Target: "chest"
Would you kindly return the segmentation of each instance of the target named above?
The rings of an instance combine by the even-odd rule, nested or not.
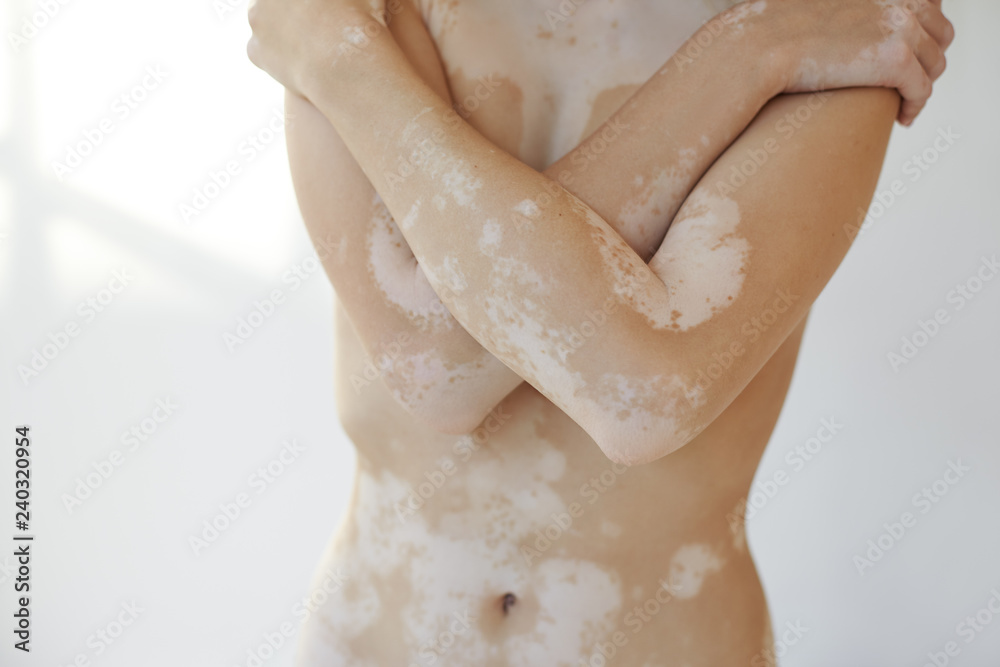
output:
[[[559,159],[608,118],[643,83],[652,76],[701,24],[729,5],[727,0],[422,0],[421,10],[444,65],[457,110],[469,123],[497,145],[538,170]]]

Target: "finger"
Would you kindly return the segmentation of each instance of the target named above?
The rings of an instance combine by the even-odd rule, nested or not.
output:
[[[916,57],[912,57],[902,71],[902,80],[898,87],[899,92],[903,99],[898,118],[899,122],[904,125],[910,125],[926,104],[933,89],[932,83],[922,65]]]
[[[923,28],[938,44],[942,50],[947,49],[953,41],[955,33],[952,23],[943,15],[938,7],[929,7],[917,13],[916,15]]]
[[[920,28],[914,32],[914,41],[913,48],[918,60],[932,82],[944,72],[946,65],[946,59],[940,44]]]

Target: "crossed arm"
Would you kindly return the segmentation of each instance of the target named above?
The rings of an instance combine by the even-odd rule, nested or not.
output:
[[[499,150],[449,112],[447,90],[430,39],[405,11],[393,24],[394,37],[378,36],[352,64],[357,74],[322,87],[331,97],[313,97],[320,113],[302,98],[290,97],[289,151],[302,211],[315,239],[330,231],[346,250],[329,272],[354,327],[373,354],[399,331],[413,331],[421,362],[385,376],[403,404],[454,431],[468,430],[524,378],[576,420],[612,459],[627,463],[647,462],[679,448],[709,424],[743,389],[804,315],[850,246],[841,226],[870,200],[899,100],[894,91],[870,89],[772,99],[768,83],[728,75],[724,48],[683,68],[671,61],[594,135],[614,123],[626,129],[596,163],[573,161],[573,152],[540,174]],[[415,155],[423,156],[418,169],[401,178],[397,165]],[[373,252],[385,263],[377,271],[368,259]],[[433,309],[438,294],[448,309]]]

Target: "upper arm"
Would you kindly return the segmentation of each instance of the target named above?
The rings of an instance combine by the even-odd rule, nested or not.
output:
[[[380,376],[403,407],[433,427],[443,431],[462,433],[470,431],[521,380],[479,345],[453,318],[432,289],[385,205],[331,124],[308,100],[292,94],[286,94],[287,148],[294,187],[304,222],[353,328],[371,359],[384,358],[404,340],[400,353],[392,356],[392,367],[381,369]],[[389,28],[416,68],[443,98],[449,99],[448,88],[436,51],[416,11],[409,2],[402,2],[403,11],[392,18]]]
[[[814,95],[786,95],[773,99],[706,173],[681,208],[649,266],[667,287],[671,313],[659,323],[666,331],[644,348],[650,367],[677,369],[671,382],[660,387],[673,397],[669,429],[653,430],[649,439],[609,418],[599,428],[598,442],[611,457],[627,463],[646,462],[676,450],[710,424],[738,395],[803,318],[844,257],[853,238],[843,228],[867,208],[876,185],[899,100],[896,92],[883,89],[849,89]]]

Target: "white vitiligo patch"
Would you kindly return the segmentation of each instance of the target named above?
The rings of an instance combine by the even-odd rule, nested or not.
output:
[[[589,385],[581,373],[572,367],[573,352],[565,343],[572,338],[571,328],[560,322],[547,305],[550,291],[543,277],[530,267],[510,258],[499,258],[493,262],[489,290],[485,298],[484,310],[491,324],[487,332],[493,349],[512,361],[513,365],[523,376],[546,389],[545,393],[555,404],[575,417],[587,416],[591,425],[603,424],[617,432],[656,437],[667,435],[685,438],[690,434],[679,426],[676,420],[679,405],[689,392],[682,379],[675,376],[657,376],[649,378],[630,378],[622,375],[606,374]],[[626,301],[633,297],[642,303],[633,279],[634,266],[647,269],[634,254],[630,261],[608,242],[600,244],[617,291]],[[598,223],[593,212],[583,207],[597,235],[606,241],[611,233]],[[650,452],[630,452],[637,459]],[[666,299],[666,290],[660,290],[659,294]]]
[[[403,146],[409,143],[414,134],[416,134],[420,129],[419,119],[425,115],[433,111],[433,107],[425,107],[408,122],[402,131],[400,138],[400,142]]]
[[[607,227],[606,223],[595,213],[585,206],[582,211],[590,227],[592,236],[603,261],[605,274],[611,282],[610,287],[621,303],[625,304],[648,318],[654,327],[663,329],[669,322],[670,305],[667,290],[653,282],[659,282],[647,266],[631,249],[623,246],[621,238]]]
[[[720,571],[725,563],[705,544],[689,544],[679,548],[672,558],[669,568],[668,581],[675,590],[674,597],[681,600],[694,598],[699,594],[705,578],[710,574]]]
[[[701,24],[718,12],[692,1],[666,2],[647,0],[626,3],[588,0],[540,5],[537,0],[519,0],[491,3],[467,3],[438,0],[425,3],[424,17],[448,72],[455,73],[460,66],[463,78],[470,81],[489,75],[502,76],[522,90],[521,111],[525,120],[519,158],[542,170],[577,146],[589,124],[592,102],[601,92],[624,85],[640,85],[650,78]],[[559,117],[553,116],[553,93],[559,104]]]
[[[678,399],[677,390],[681,386],[679,378],[672,376],[668,378],[661,376],[637,379],[620,374],[603,374],[596,392],[602,396],[608,410],[614,414],[622,421],[627,421],[639,415],[652,415],[657,413],[672,412],[666,405]]]
[[[495,219],[489,219],[483,225],[482,234],[479,241],[479,248],[482,252],[491,256],[499,246],[502,236],[502,229]]]
[[[357,27],[345,27],[342,32],[343,39],[348,43],[357,46],[365,43],[368,39],[363,30]]]
[[[441,179],[444,186],[455,202],[464,207],[474,207],[474,193],[482,187],[482,181],[472,176],[463,161],[450,169]]]
[[[391,369],[393,377],[393,394],[397,401],[411,409],[416,409],[431,401],[440,400],[440,394],[428,391],[431,387],[444,385],[467,378],[472,370],[463,366],[453,370],[448,368],[436,350],[432,350],[403,356],[393,361]]]
[[[567,506],[554,487],[566,475],[567,455],[544,439],[537,439],[531,447],[495,448],[464,464],[463,474],[452,477],[428,502],[436,503],[433,512],[423,508],[400,521],[395,503],[403,503],[411,488],[402,478],[385,470],[375,475],[363,469],[358,475],[352,524],[355,537],[350,546],[332,551],[331,559],[350,559],[352,566],[350,589],[317,611],[319,631],[309,638],[321,648],[309,648],[316,657],[360,658],[350,654],[351,639],[379,624],[402,627],[405,648],[415,655],[423,642],[448,626],[450,613],[467,609],[478,615],[484,600],[500,591],[537,594],[540,613],[536,626],[529,632],[508,638],[500,650],[511,656],[542,656],[563,659],[580,654],[603,634],[613,631],[621,605],[619,576],[590,561],[559,557],[555,551],[530,569],[524,565],[518,546],[533,538],[535,529],[550,522],[552,513],[565,512]],[[484,664],[497,644],[481,635],[474,624],[448,651],[448,664]],[[512,433],[513,438],[530,438],[536,426],[531,420],[511,425],[524,432]],[[391,577],[401,577],[411,585],[399,591],[384,586]],[[557,664],[559,659],[538,662],[525,659],[518,664]],[[412,485],[424,479],[415,473]],[[526,470],[533,471],[529,480],[523,476]]]
[[[538,270],[519,260],[507,257],[493,259],[489,280],[490,288],[484,297],[484,312],[491,325],[486,333],[497,350],[503,357],[510,357],[523,377],[546,387],[546,395],[564,410],[577,401],[574,397],[585,384],[583,376],[567,367],[564,353],[571,335],[571,329],[555,317],[550,306],[548,283]]]
[[[726,308],[740,293],[748,266],[750,246],[747,240],[737,234],[740,221],[739,208],[735,201],[724,197],[718,197],[699,191],[686,204],[672,224],[663,246],[649,265],[666,284],[669,295],[669,310],[649,310],[643,313],[659,328],[668,327],[682,332],[709,320],[715,312]]]
[[[621,584],[618,577],[587,561],[562,558],[550,558],[539,564],[535,583],[537,590],[540,617],[533,633],[513,636],[506,641],[507,657],[511,664],[526,665],[551,665],[576,664],[575,658],[585,659],[594,645],[610,636],[614,632],[622,605]],[[567,618],[575,619],[573,623],[566,623]]]
[[[623,232],[637,244],[645,246],[651,244],[653,240],[649,235],[657,220],[671,217],[686,196],[692,182],[691,173],[698,152],[690,147],[679,151],[677,161],[668,169],[661,170],[649,181],[644,183],[642,177],[637,176],[637,186],[642,188],[637,194],[623,204],[618,213],[618,218],[622,223]]]
[[[745,22],[751,17],[758,16],[766,10],[767,6],[766,0],[756,0],[754,1],[737,3],[732,9],[729,18],[729,25],[735,32],[739,33],[743,31]]]
[[[526,217],[533,218],[537,216],[540,212],[539,208],[535,202],[530,199],[525,199],[517,204],[514,208],[514,211]]]
[[[462,270],[458,258],[451,256],[446,256],[442,262],[436,274],[439,281],[449,289],[457,294],[463,292],[468,286],[467,280]]]
[[[601,533],[611,538],[616,538],[620,537],[623,531],[620,525],[612,521],[604,520],[601,524]]]
[[[466,161],[450,153],[442,145],[434,145],[430,148],[424,145],[427,139],[421,131],[420,118],[434,109],[428,106],[411,119],[399,134],[398,146],[401,151],[409,154],[409,164],[417,168],[432,180],[440,183],[440,187],[432,199],[435,208],[442,212],[447,206],[447,199],[441,195],[449,195],[456,204],[475,210],[475,193],[482,188],[482,180],[473,175]]]
[[[695,434],[689,429],[681,426],[679,418],[688,405],[689,389],[681,378],[673,375],[636,378],[618,374],[603,374],[599,380],[587,386],[586,390],[578,392],[578,398],[586,397],[589,402],[588,412],[604,416],[606,426],[627,442],[633,443],[633,450],[618,453],[630,460],[646,460],[665,451],[645,451],[642,447],[662,447],[677,441],[686,442]]]
[[[796,90],[809,91],[828,89],[851,84],[860,77],[873,78],[879,69],[881,63],[885,62],[888,56],[887,51],[892,48],[892,37],[885,40],[876,47],[866,47],[850,62],[842,64],[829,63],[822,67],[814,58],[802,58],[795,73],[795,79],[801,83]]]
[[[738,553],[746,553],[746,527],[745,522],[742,517],[741,517],[737,525],[732,527],[732,545],[734,550]]]
[[[574,393],[583,383],[581,375],[568,370],[558,356],[559,345],[570,333],[553,327],[546,320],[551,318],[551,313],[533,300],[513,297],[505,288],[486,297],[484,311],[492,326],[489,334],[500,354],[513,356],[520,371],[527,374],[527,379],[546,378],[545,383],[552,395],[564,401]],[[493,279],[499,281],[499,275]]]
[[[409,211],[400,222],[400,229],[410,229],[415,224],[418,219],[419,213],[421,206],[421,200],[417,199],[414,202]]]
[[[367,240],[368,265],[376,284],[388,302],[401,310],[411,322],[422,328],[449,330],[455,324],[447,311],[438,302],[438,298],[428,282],[416,273],[417,269],[400,231],[396,226],[377,194],[372,203],[372,220]]]

